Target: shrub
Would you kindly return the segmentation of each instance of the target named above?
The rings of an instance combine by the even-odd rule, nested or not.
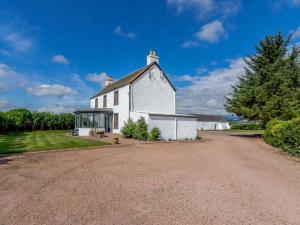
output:
[[[263,124],[259,122],[235,122],[230,124],[231,129],[248,130],[263,130],[264,128]]]
[[[141,117],[137,122],[134,130],[133,137],[133,138],[143,140],[147,140],[148,138],[148,126],[144,118],[145,117]]]
[[[125,122],[123,128],[122,126],[121,133],[122,133],[124,137],[129,138],[133,138],[136,125],[133,121],[129,118],[127,122]]]
[[[286,151],[291,154],[299,154],[300,152],[300,117],[287,121],[273,120],[268,123],[265,132],[264,138],[266,142],[285,151]]]
[[[277,125],[282,123],[283,121],[276,119],[271,120],[268,124],[267,122],[266,128],[264,134],[264,139],[268,144],[272,144],[273,142],[275,131],[273,128]]]
[[[149,134],[149,140],[153,141],[157,141],[160,140],[160,134],[161,134],[160,130],[156,127],[155,127],[153,128],[152,128]]]

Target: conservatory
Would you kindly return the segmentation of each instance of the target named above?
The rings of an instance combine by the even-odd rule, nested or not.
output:
[[[113,114],[112,109],[106,108],[83,108],[75,110],[75,129],[78,130],[78,135],[81,136],[88,136],[90,132],[91,129],[102,129],[106,131],[104,132],[112,132],[112,116]]]

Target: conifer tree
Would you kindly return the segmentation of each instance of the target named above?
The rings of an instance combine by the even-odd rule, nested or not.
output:
[[[264,124],[273,118],[287,120],[300,115],[300,79],[299,48],[294,47],[290,49],[289,44],[291,36],[286,37],[281,33],[274,35],[269,35],[256,46],[256,54],[245,59],[246,66],[244,75],[239,77],[239,85],[233,86],[233,90],[229,97],[226,98],[225,108],[227,111],[251,120],[261,120]]]

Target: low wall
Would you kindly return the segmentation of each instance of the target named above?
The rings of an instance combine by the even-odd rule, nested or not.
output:
[[[230,129],[229,123],[227,122],[218,122],[206,121],[208,122],[202,121],[198,121],[197,124],[197,129],[200,130],[223,130]]]
[[[89,136],[89,133],[92,128],[78,128],[78,135],[81,136]]]

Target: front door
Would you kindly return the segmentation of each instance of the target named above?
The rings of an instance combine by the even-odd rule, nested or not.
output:
[[[112,132],[112,128],[111,130],[112,126],[112,115],[108,114],[105,114],[105,132]]]

